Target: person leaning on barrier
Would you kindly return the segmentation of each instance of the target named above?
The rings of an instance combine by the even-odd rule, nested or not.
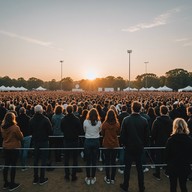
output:
[[[34,147],[34,177],[33,184],[37,184],[38,182],[41,186],[42,185],[48,182],[48,178],[45,177],[45,168],[48,158],[49,138],[50,135],[52,135],[52,128],[50,120],[44,115],[43,114],[43,109],[41,105],[36,105],[34,108],[35,115],[34,113],[34,115],[31,119],[29,123],[29,128],[31,132],[33,145]],[[40,176],[39,178],[39,175],[38,171],[39,169],[37,167],[39,163],[39,161],[41,161]],[[48,148],[44,150],[40,148]]]
[[[170,192],[176,192],[177,190],[177,179],[179,179],[179,183],[181,191],[182,192],[186,192],[188,191],[186,186],[188,175],[189,175],[191,170],[190,165],[192,162],[192,139],[189,135],[189,130],[187,126],[187,124],[184,119],[180,118],[176,118],[173,123],[173,127],[171,136],[168,140],[166,145],[165,154],[165,158],[167,165],[167,170],[169,175],[170,185]]]
[[[128,191],[129,186],[130,172],[133,161],[135,161],[138,175],[138,178],[139,192],[143,192],[145,191],[144,180],[144,175],[142,165],[142,158],[144,150],[144,146],[147,146],[149,142],[149,136],[148,123],[146,119],[142,117],[139,113],[141,109],[141,103],[135,101],[131,104],[131,108],[132,112],[131,115],[128,116],[124,118],[122,123],[120,136],[120,140],[122,144],[125,148],[125,163],[124,176],[124,180],[122,184],[120,184],[120,187],[122,191]]]
[[[19,150],[15,148],[20,148],[21,146],[21,142],[23,138],[23,135],[19,127],[18,125],[17,127],[16,117],[14,113],[10,112],[7,112],[5,116],[2,123],[1,127],[1,131],[3,139],[3,147],[5,162],[5,166],[3,170],[3,172],[4,184],[3,189],[8,189],[8,187],[10,191],[12,191],[18,188],[20,185],[19,183],[15,183],[16,168],[16,164],[19,156]],[[10,175],[11,180],[9,183],[8,178],[8,172],[9,166],[11,166],[11,170]]]
[[[72,159],[74,168],[72,168],[71,179],[72,181],[76,181],[77,179],[76,173],[77,173],[78,159],[78,154],[79,150],[74,148],[77,148],[78,148],[79,144],[79,137],[81,133],[81,123],[78,117],[76,117],[73,113],[73,107],[72,105],[68,105],[66,109],[67,113],[61,121],[61,131],[63,132],[64,138],[64,148],[70,148],[68,149],[66,149],[64,153],[64,165],[66,166],[65,171],[65,180],[69,181],[70,179],[70,169],[68,168],[70,159],[70,155],[72,155]],[[70,149],[72,148],[73,148],[75,149]]]

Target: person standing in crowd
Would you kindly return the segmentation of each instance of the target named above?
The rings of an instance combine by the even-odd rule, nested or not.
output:
[[[78,154],[79,150],[75,149],[76,148],[79,146],[79,136],[81,133],[81,124],[79,118],[74,115],[73,112],[73,107],[72,105],[68,105],[66,109],[67,113],[61,121],[61,129],[63,133],[64,137],[64,148],[75,148],[73,149],[66,149],[64,153],[64,165],[66,166],[65,171],[65,180],[68,181],[70,180],[70,169],[68,168],[70,159],[70,155],[72,155],[72,160],[74,168],[72,168],[71,179],[72,181],[76,181],[77,179],[76,172],[77,174],[78,158]]]
[[[37,184],[38,182],[41,186],[42,185],[48,182],[48,178],[45,177],[45,168],[48,158],[48,150],[44,150],[40,148],[49,148],[49,136],[52,135],[52,126],[50,121],[49,118],[44,115],[43,114],[43,107],[40,105],[36,105],[34,108],[35,115],[34,113],[34,115],[31,119],[29,123],[29,127],[31,132],[34,149],[34,177],[33,184]],[[41,161],[40,176],[39,178],[38,170],[40,170],[37,167],[39,163],[39,161]]]
[[[189,133],[192,139],[192,106],[189,106],[187,109],[188,121],[187,119],[188,128],[190,133]],[[192,170],[191,168],[191,173],[190,173],[188,178],[189,178],[190,181],[192,181]]]
[[[22,148],[24,148],[25,149],[21,149],[20,154],[21,161],[22,171],[26,171],[27,170],[26,165],[27,165],[28,151],[30,151],[26,148],[30,148],[31,140],[29,125],[30,118],[26,113],[26,109],[23,107],[22,106],[19,110],[18,117],[16,118],[18,125],[20,128],[22,132],[24,137],[21,144],[22,144]]]
[[[189,106],[187,109],[188,121],[187,122],[190,133],[191,138],[192,136],[192,106]]]
[[[96,168],[97,160],[100,144],[100,139],[99,141],[101,128],[101,123],[99,115],[96,109],[94,108],[92,108],[88,113],[85,121],[84,122],[83,126],[85,133],[85,140],[84,145],[86,164],[86,172],[86,176],[85,181],[87,185],[94,184],[96,181]],[[92,167],[90,169],[90,166],[94,166]]]
[[[124,118],[121,129],[120,138],[121,142],[125,148],[125,163],[124,176],[124,180],[122,184],[120,184],[120,188],[124,191],[128,191],[129,186],[130,172],[133,161],[135,161],[138,175],[138,178],[139,192],[144,192],[145,189],[144,184],[144,175],[142,165],[142,158],[144,150],[144,146],[147,146],[149,141],[148,123],[146,119],[142,117],[139,113],[141,109],[141,103],[136,101],[134,101],[131,105],[132,114]]]
[[[64,117],[63,111],[63,107],[61,105],[57,105],[55,108],[54,113],[54,115],[53,115],[51,120],[52,124],[53,134],[54,138],[53,139],[53,146],[56,148],[62,148],[63,146],[63,137],[60,136],[63,136],[63,133],[61,129],[61,121]],[[62,150],[60,149],[56,149],[55,152],[55,162],[61,162],[61,154]]]
[[[149,130],[148,131],[150,135],[150,130],[149,126],[150,122],[150,117],[146,112],[144,107],[141,107],[140,115],[146,119],[148,123],[148,128]],[[143,157],[143,162],[142,160],[143,163],[141,164],[146,165],[147,163],[147,154],[150,158],[151,159],[150,155],[148,150],[144,150]],[[143,166],[143,171],[144,173],[149,171],[149,168]]]
[[[142,159],[144,151],[144,146],[147,146],[149,141],[148,123],[146,119],[142,117],[139,113],[141,109],[141,103],[135,101],[131,104],[131,108],[132,114],[127,117],[125,117],[122,123],[120,138],[121,142],[125,148],[125,165],[124,176],[124,180],[122,184],[120,184],[120,188],[124,191],[128,191],[129,186],[130,172],[133,161],[135,161],[137,170],[138,178],[139,192],[144,192],[145,188],[144,183],[144,175],[142,165]]]
[[[120,128],[121,127],[123,120],[125,117],[129,116],[129,113],[127,111],[127,107],[126,105],[122,105],[121,110],[123,111],[119,114],[118,119],[120,124]],[[124,149],[120,149],[119,152],[119,163],[121,166],[124,165]],[[119,173],[122,174],[124,173],[124,167],[120,167],[118,170]],[[121,146],[121,143],[120,144]]]
[[[153,146],[158,147],[165,147],[167,140],[170,136],[172,131],[172,121],[168,114],[168,109],[165,105],[161,105],[160,110],[160,116],[156,118],[156,119],[153,124],[152,127],[151,139]],[[161,164],[164,163],[164,149],[157,149],[155,152],[155,163],[157,164]],[[153,174],[156,180],[161,180],[160,173],[160,166],[158,165],[155,167],[155,171]],[[167,175],[166,171],[166,167],[165,170],[165,175]]]
[[[55,169],[53,168],[52,167],[52,151],[51,147],[52,149],[54,144],[54,139],[53,137],[49,137],[49,147],[50,149],[48,153],[48,157],[47,166],[48,166],[46,170],[48,171],[52,171]],[[49,103],[43,106],[45,107],[43,107],[45,110],[43,114],[47,117],[48,117],[48,118],[50,121],[51,122],[53,114],[54,114],[53,108],[51,104]]]
[[[106,174],[105,178],[104,176],[104,181],[108,184],[114,184],[115,180],[116,171],[116,167],[113,167],[116,165],[117,149],[114,149],[120,146],[119,145],[119,141],[118,136],[120,133],[120,125],[118,120],[116,114],[113,109],[109,109],[107,112],[105,120],[102,124],[102,130],[101,132],[103,137],[103,141],[102,146],[107,149],[104,149],[105,163],[105,164],[107,167],[105,168]],[[110,172],[110,164],[112,167]]]
[[[187,186],[186,186],[188,175],[189,175],[191,170],[190,165],[192,162],[192,139],[189,135],[189,130],[187,126],[187,124],[183,118],[176,118],[173,123],[173,128],[171,136],[168,140],[166,145],[165,154],[165,158],[167,165],[167,170],[169,175],[170,185],[170,192],[176,192],[177,190],[177,179],[179,180],[179,184],[180,186],[181,192],[187,192]]]
[[[19,151],[20,150],[16,149],[21,147],[21,142],[23,138],[23,135],[18,125],[17,126],[16,118],[15,114],[11,112],[7,112],[5,116],[2,123],[1,127],[1,131],[3,139],[3,146],[5,162],[5,166],[3,170],[3,172],[4,184],[3,189],[8,189],[9,187],[9,191],[12,191],[18,188],[20,185],[19,183],[15,183],[16,169],[16,165],[19,155]],[[9,183],[8,178],[8,174],[9,166],[11,166],[10,176],[11,180]]]

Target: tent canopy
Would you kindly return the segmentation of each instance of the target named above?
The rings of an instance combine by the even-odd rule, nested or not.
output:
[[[46,89],[41,86],[40,86],[34,90],[41,91],[45,91]]]
[[[179,92],[186,91],[187,92],[188,91],[192,91],[192,87],[190,86],[188,86],[184,88],[178,90]]]

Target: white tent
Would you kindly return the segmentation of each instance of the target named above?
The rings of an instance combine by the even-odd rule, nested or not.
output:
[[[8,87],[10,86],[5,87],[3,84],[1,87],[0,85],[0,91],[27,91],[27,89],[23,87],[13,87],[15,86]]]
[[[129,87],[131,88],[128,87],[122,90],[125,91],[138,91],[138,89],[134,88]]]
[[[45,91],[46,89],[40,86],[34,90],[41,91]]]
[[[147,91],[147,88],[143,87],[140,89],[138,90],[140,91]]]
[[[156,91],[156,87],[155,89],[152,85],[151,87],[146,89],[149,91]]]
[[[189,92],[187,91],[192,91],[192,87],[190,86],[188,86],[184,88],[177,90],[180,92],[184,91]]]
[[[0,88],[0,91],[6,91],[6,88],[3,84]]]
[[[162,86],[164,87],[160,87],[156,90],[161,91],[172,91],[174,90],[166,86]]]

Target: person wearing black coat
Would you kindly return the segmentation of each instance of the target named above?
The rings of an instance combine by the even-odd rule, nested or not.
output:
[[[22,132],[24,137],[21,143],[23,149],[20,151],[21,163],[22,167],[22,171],[25,171],[27,169],[26,166],[28,155],[28,151],[30,151],[26,148],[30,148],[31,140],[29,125],[30,118],[26,113],[26,109],[23,107],[22,106],[19,110],[18,115],[18,117],[16,118],[18,125],[20,128],[21,132]]]
[[[156,119],[153,123],[151,133],[151,141],[153,146],[156,147],[165,147],[168,138],[169,138],[172,131],[172,122],[173,122],[168,115],[168,108],[164,105],[163,104],[160,108],[160,116],[156,118]],[[155,171],[153,174],[156,180],[161,180],[160,173],[160,165],[158,164],[163,164],[164,162],[164,149],[156,149],[155,152],[155,164],[157,164],[156,168],[155,166]],[[165,173],[166,175],[166,170]]]
[[[189,117],[187,122],[190,133],[190,134],[192,138],[192,106],[191,106],[187,108],[187,113],[188,117]]]
[[[144,150],[144,146],[148,146],[149,142],[149,134],[148,123],[146,119],[142,117],[139,113],[141,109],[141,103],[134,101],[131,106],[132,114],[124,118],[122,123],[120,137],[121,144],[125,147],[125,159],[124,180],[122,184],[120,184],[120,188],[124,191],[128,191],[129,186],[130,172],[133,161],[136,163],[136,166],[138,174],[138,178],[139,192],[143,192],[145,191],[144,180],[144,175],[142,165],[142,159]]]
[[[78,117],[76,117],[73,113],[73,107],[72,105],[68,105],[66,111],[67,109],[67,113],[61,121],[61,131],[63,132],[64,138],[64,147],[67,148],[77,148],[79,145],[79,137],[81,134],[82,130],[82,126],[80,121]],[[70,155],[72,155],[73,166],[77,166],[78,164],[78,150],[76,149],[68,149],[63,153],[65,153],[64,158],[64,165],[66,166],[65,171],[65,178],[66,180],[70,180],[70,169],[68,167],[69,165]],[[76,181],[77,180],[76,171],[77,173],[77,168],[72,168],[72,174],[71,172],[72,179],[71,179],[72,181]]]
[[[181,192],[186,192],[188,191],[186,185],[188,176],[190,172],[190,165],[192,162],[192,139],[189,135],[189,130],[187,126],[187,124],[183,118],[176,118],[173,123],[173,130],[171,136],[168,140],[166,145],[165,154],[165,160],[167,164],[167,170],[169,175],[170,183],[170,192],[176,192],[177,190],[177,180],[179,180],[179,184],[180,186]]]
[[[34,146],[34,177],[33,184],[37,184],[38,182],[41,186],[42,185],[48,182],[48,178],[45,178],[45,168],[48,158],[48,150],[43,150],[40,148],[49,148],[49,136],[52,135],[52,126],[50,120],[44,115],[43,114],[43,107],[40,105],[36,105],[34,108],[35,113],[33,117],[31,119],[29,123],[29,128],[31,132],[33,144]],[[40,176],[40,178],[38,174],[38,168],[35,166],[38,166],[39,161],[41,161]]]

